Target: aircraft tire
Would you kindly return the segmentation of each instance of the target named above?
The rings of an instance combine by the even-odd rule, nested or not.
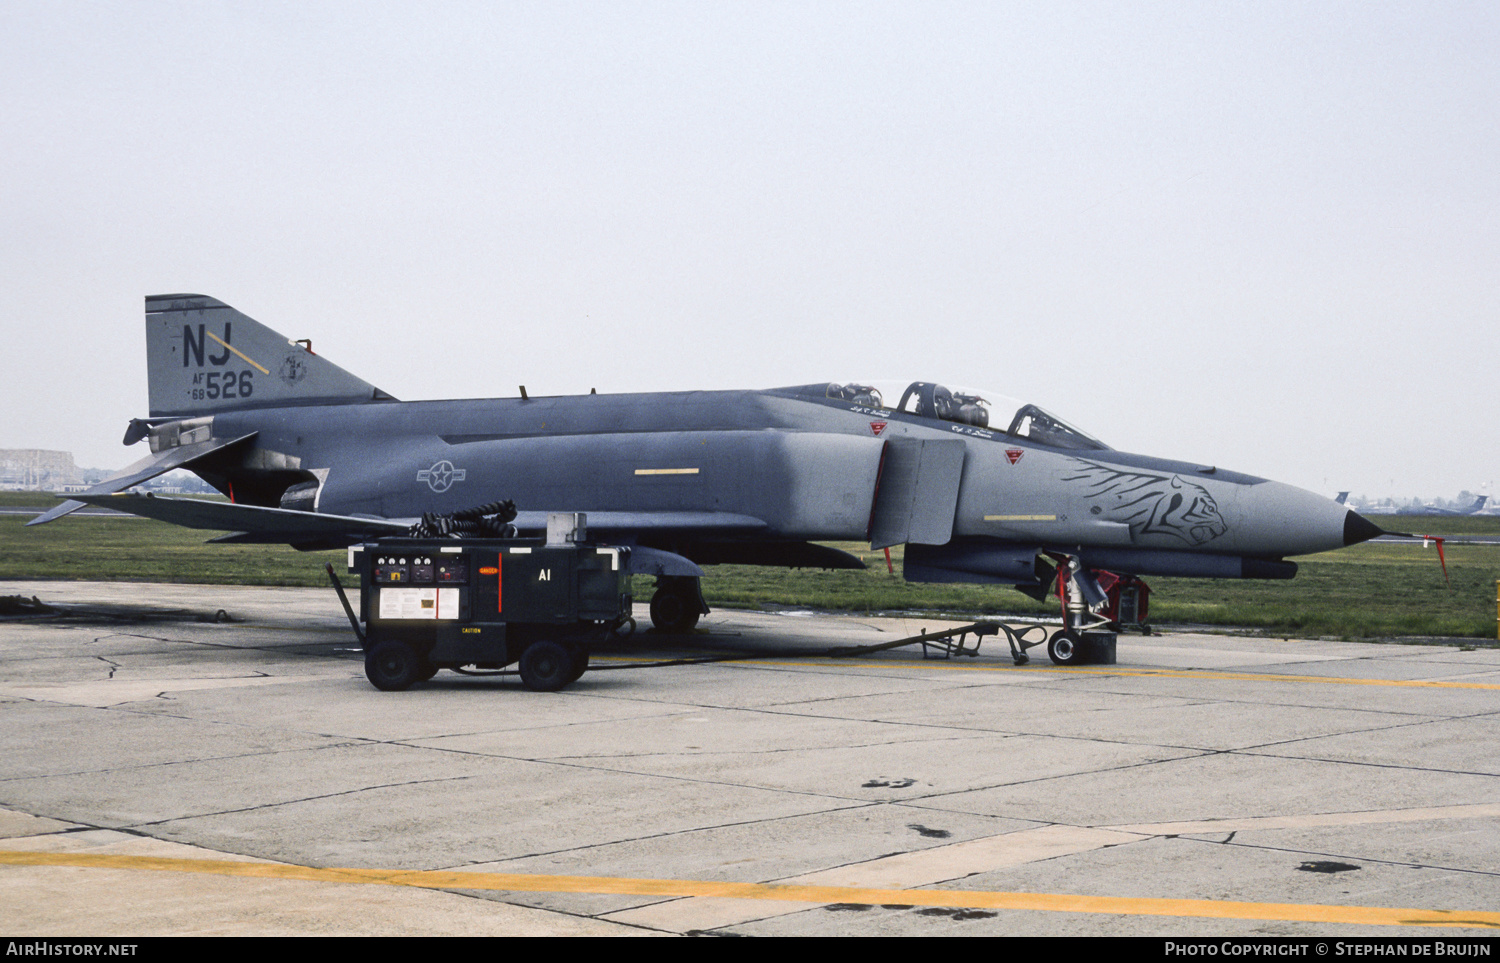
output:
[[[1051,636],[1047,644],[1047,652],[1050,660],[1055,664],[1060,666],[1077,665],[1083,661],[1083,653],[1079,641],[1064,631],[1058,631]]]
[[[693,600],[682,593],[664,587],[657,589],[650,603],[650,613],[653,626],[660,632],[674,634],[690,632],[697,625],[700,615]]]
[[[377,643],[366,655],[365,666],[367,678],[377,688],[383,691],[403,691],[416,682],[431,677],[422,675],[426,663],[405,643],[394,640],[387,640]]]
[[[523,684],[532,691],[543,692],[558,691],[576,679],[572,673],[577,661],[573,653],[559,643],[548,640],[535,641],[524,650],[519,661],[519,671]]]

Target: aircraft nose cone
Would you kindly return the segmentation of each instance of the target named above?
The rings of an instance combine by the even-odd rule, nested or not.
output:
[[[1231,527],[1230,536],[1236,538],[1235,550],[1249,554],[1280,557],[1314,554],[1337,549],[1381,534],[1380,530],[1345,507],[1321,495],[1279,482],[1267,481],[1252,487],[1241,499],[1237,523]]]
[[[1383,530],[1353,510],[1349,510],[1344,521],[1344,545],[1349,546],[1369,540],[1385,534]]]

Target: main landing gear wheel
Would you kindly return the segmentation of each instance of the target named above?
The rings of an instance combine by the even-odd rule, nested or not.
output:
[[[1078,640],[1065,631],[1059,631],[1051,636],[1047,644],[1047,652],[1050,659],[1053,663],[1060,666],[1077,665],[1083,661],[1083,654]]]
[[[650,614],[653,625],[660,632],[678,634],[689,632],[696,626],[700,617],[697,595],[690,579],[683,582],[667,582],[664,578],[650,601]]]
[[[367,677],[374,686],[384,691],[399,691],[407,689],[414,683],[431,677],[423,674],[427,665],[426,660],[417,655],[410,646],[400,641],[386,640],[378,643],[366,654],[365,667]]]
[[[560,643],[544,640],[532,643],[523,652],[519,661],[519,671],[523,684],[532,691],[545,692],[560,690],[578,677],[573,674],[578,662],[574,654]]]

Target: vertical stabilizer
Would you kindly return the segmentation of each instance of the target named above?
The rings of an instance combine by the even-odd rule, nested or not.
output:
[[[392,400],[387,394],[218,300],[197,294],[148,295],[145,305],[147,338],[150,414],[152,418],[191,415],[246,408],[349,403]]]

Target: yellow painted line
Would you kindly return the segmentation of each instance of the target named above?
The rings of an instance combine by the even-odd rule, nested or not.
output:
[[[1500,928],[1500,912],[1179,899],[1109,897],[1063,894],[953,890],[883,889],[841,886],[788,885],[686,880],[354,868],[320,868],[283,864],[102,854],[0,851],[0,864],[194,873],[247,878],[489,891],[579,893],[663,897],[705,897],[768,900],[823,904],[903,905],[1227,919],[1273,920],[1361,925]]]
[[[1081,671],[1089,674],[1192,679],[1197,680],[1205,679],[1235,681],[1258,681],[1292,683],[1310,683],[1448,689],[1500,690],[1500,684],[1418,680],[1399,680],[1226,672],[1198,670],[1142,669],[1100,669],[1078,668],[1065,671]]]
[[[1023,514],[1021,515],[984,515],[984,521],[1011,522],[1040,521],[1056,521],[1058,517],[1054,514]]]
[[[268,369],[264,367],[225,341],[219,338],[211,332],[205,332],[206,335],[264,374],[269,374]]]
[[[635,469],[634,474],[638,476],[657,475],[694,475],[700,472],[700,468],[670,468],[648,469]]]
[[[748,658],[728,658],[714,665],[778,666],[799,665],[826,667],[858,665],[865,668],[920,668],[940,670],[1008,672],[1051,672],[1109,677],[1150,677],[1231,681],[1257,681],[1287,683],[1310,683],[1451,689],[1500,690],[1500,683],[1475,683],[1417,680],[1396,680],[1184,670],[1148,668],[1092,667],[1061,667],[1049,664],[1018,666],[1011,664],[974,664],[939,660],[895,661],[815,660],[792,657],[782,660]],[[640,660],[620,657],[616,661],[636,662]],[[610,657],[593,657],[600,662],[611,661]]]

